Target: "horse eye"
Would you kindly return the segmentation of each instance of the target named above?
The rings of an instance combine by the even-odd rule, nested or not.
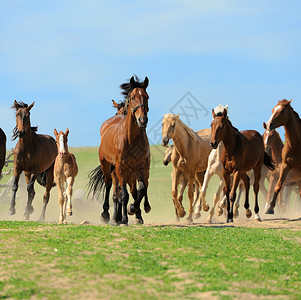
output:
[[[134,97],[132,97],[131,100],[134,100]]]

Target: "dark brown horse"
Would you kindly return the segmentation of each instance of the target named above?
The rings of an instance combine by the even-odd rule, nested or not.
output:
[[[93,195],[102,190],[105,184],[105,198],[103,206],[103,212],[101,216],[104,221],[108,222],[110,218],[109,211],[109,194],[112,184],[112,176],[114,185],[113,198],[115,211],[113,219],[119,224],[128,224],[127,209],[127,205],[129,197],[126,187],[127,183],[132,187],[136,186],[136,179],[138,182],[138,189],[135,195],[135,189],[131,190],[135,203],[130,205],[129,214],[136,214],[136,222],[143,224],[140,206],[141,201],[143,197],[147,196],[148,181],[149,177],[150,157],[149,143],[146,133],[148,105],[148,95],[146,91],[148,84],[148,77],[142,82],[140,82],[132,76],[129,83],[124,83],[121,87],[126,98],[125,107],[125,114],[118,114],[105,121],[102,125],[100,131],[101,137],[101,141],[99,149],[99,156],[100,166],[90,173],[89,187]],[[149,204],[146,210],[150,210]]]
[[[6,136],[3,130],[0,127],[0,180],[2,177],[2,170],[5,164],[6,152]]]
[[[40,219],[41,221],[45,220],[45,212],[50,196],[50,191],[54,183],[54,176],[53,174],[54,162],[57,155],[57,149],[55,140],[51,136],[47,135],[36,134],[37,128],[35,127],[31,127],[30,118],[30,111],[34,105],[34,101],[30,106],[22,102],[15,101],[13,107],[16,111],[16,125],[13,137],[14,139],[19,138],[14,150],[13,182],[12,191],[12,197],[9,212],[10,216],[15,214],[15,199],[20,175],[24,170],[25,178],[27,183],[28,199],[23,219],[28,220],[30,214],[34,211],[32,204],[35,195],[34,186],[35,179],[42,185],[47,188],[43,197],[43,209]]]
[[[221,140],[224,144],[224,148],[221,155],[221,161],[223,165],[223,175],[225,182],[225,192],[227,199],[227,207],[228,213],[227,222],[233,222],[233,207],[236,197],[236,192],[240,179],[242,179],[244,183],[246,193],[244,206],[246,210],[246,215],[249,219],[252,214],[249,208],[249,190],[250,186],[249,179],[246,172],[253,169],[254,173],[254,180],[255,206],[254,210],[256,214],[256,219],[260,221],[258,201],[259,181],[260,181],[262,164],[264,163],[269,169],[273,169],[274,167],[271,157],[264,152],[264,145],[262,137],[257,131],[251,130],[247,130],[240,132],[235,128],[232,125],[227,116],[226,108],[223,113],[214,114],[216,113],[212,109],[213,120],[211,124],[211,145],[215,150]],[[233,181],[231,191],[230,190],[230,175],[233,174]]]
[[[290,171],[294,169],[301,172],[301,120],[298,114],[293,109],[291,106],[291,101],[285,99],[278,101],[277,105],[272,109],[272,114],[266,125],[268,130],[272,130],[284,125],[285,133],[285,139],[286,141],[282,150],[282,159],[279,178],[275,188],[273,198],[270,204],[269,209],[265,212],[268,214],[274,214],[274,209],[276,202],[277,197]]]

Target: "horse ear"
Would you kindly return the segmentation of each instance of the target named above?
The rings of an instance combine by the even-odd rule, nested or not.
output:
[[[263,122],[263,126],[266,131],[267,127],[267,126],[265,122]]]
[[[176,118],[179,118],[180,115],[178,114],[174,116],[178,117]]]
[[[149,84],[149,80],[147,76],[146,76],[144,81],[143,84],[145,90],[147,88]]]
[[[223,112],[224,117],[227,117],[227,110],[225,108]]]
[[[68,136],[69,132],[69,129],[67,127],[65,134],[65,136]]]
[[[34,101],[32,104],[28,106],[27,111],[30,111],[34,105],[35,103]]]
[[[134,76],[132,76],[130,80],[130,84],[133,90],[134,87],[135,89],[136,82]]]
[[[58,133],[56,129],[54,129],[54,133],[55,137],[57,137]]]
[[[113,106],[118,109],[118,105],[112,98]]]
[[[13,108],[14,108],[18,109],[19,107],[19,105],[17,101],[15,99],[14,102]]]
[[[214,109],[212,109],[212,117],[215,118],[216,116]]]

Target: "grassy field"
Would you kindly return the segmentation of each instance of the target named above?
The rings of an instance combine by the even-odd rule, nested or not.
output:
[[[20,221],[26,204],[26,189],[20,186],[17,196],[17,214],[12,217],[7,215],[10,195],[0,200],[0,261],[0,299],[160,299],[272,299],[301,299],[301,221],[291,229],[284,227],[288,220],[280,220],[275,226],[263,228],[248,228],[225,225],[224,217],[215,217],[215,225],[208,227],[202,223],[209,213],[202,213],[202,218],[195,226],[185,226],[185,219],[178,225],[174,224],[175,216],[170,193],[171,187],[170,166],[166,167],[162,164],[162,147],[153,146],[149,192],[149,199],[153,210],[148,214],[143,214],[146,225],[140,226],[131,225],[134,217],[130,217],[130,227],[116,227],[100,224],[101,202],[86,200],[87,173],[98,165],[97,148],[82,148],[70,149],[76,155],[80,171],[75,183],[75,192],[73,204],[74,216],[68,218],[69,225],[57,225],[59,211],[56,187],[52,191],[49,206],[46,212],[46,223]],[[43,189],[36,184],[36,196],[33,203],[35,211],[30,218],[34,221],[38,219],[41,211]],[[217,181],[215,178],[210,184],[208,194],[208,201],[210,205]],[[247,220],[241,210],[241,221],[256,225],[253,220]],[[77,225],[84,220],[88,220],[91,225]],[[184,198],[184,206],[188,208],[188,201]],[[8,181],[8,176],[0,182]]]

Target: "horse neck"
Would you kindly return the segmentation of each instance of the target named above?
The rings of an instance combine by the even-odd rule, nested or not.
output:
[[[127,139],[130,145],[131,144],[136,140],[137,136],[138,137],[141,130],[137,124],[137,123],[133,115],[129,112],[128,113],[126,117],[127,138]]]
[[[19,141],[20,149],[24,151],[25,150],[31,149],[32,144],[33,146],[33,141],[35,134],[32,130],[31,127],[23,137],[19,137]]]
[[[301,146],[301,124],[300,120],[294,113],[292,109],[290,109],[289,112],[288,123],[284,124],[286,143],[288,144],[289,148],[300,148]]]
[[[227,127],[223,130],[226,130],[226,133],[223,138],[222,141],[224,145],[226,151],[229,156],[232,156],[232,152],[233,153],[236,146],[236,141],[239,135],[239,133],[233,128],[231,124],[227,122]]]
[[[173,138],[174,144],[177,149],[179,154],[183,157],[188,157],[189,155],[189,150],[187,146],[188,145],[187,140],[187,139],[191,139],[191,138],[184,127],[183,127],[178,121],[176,126]]]

